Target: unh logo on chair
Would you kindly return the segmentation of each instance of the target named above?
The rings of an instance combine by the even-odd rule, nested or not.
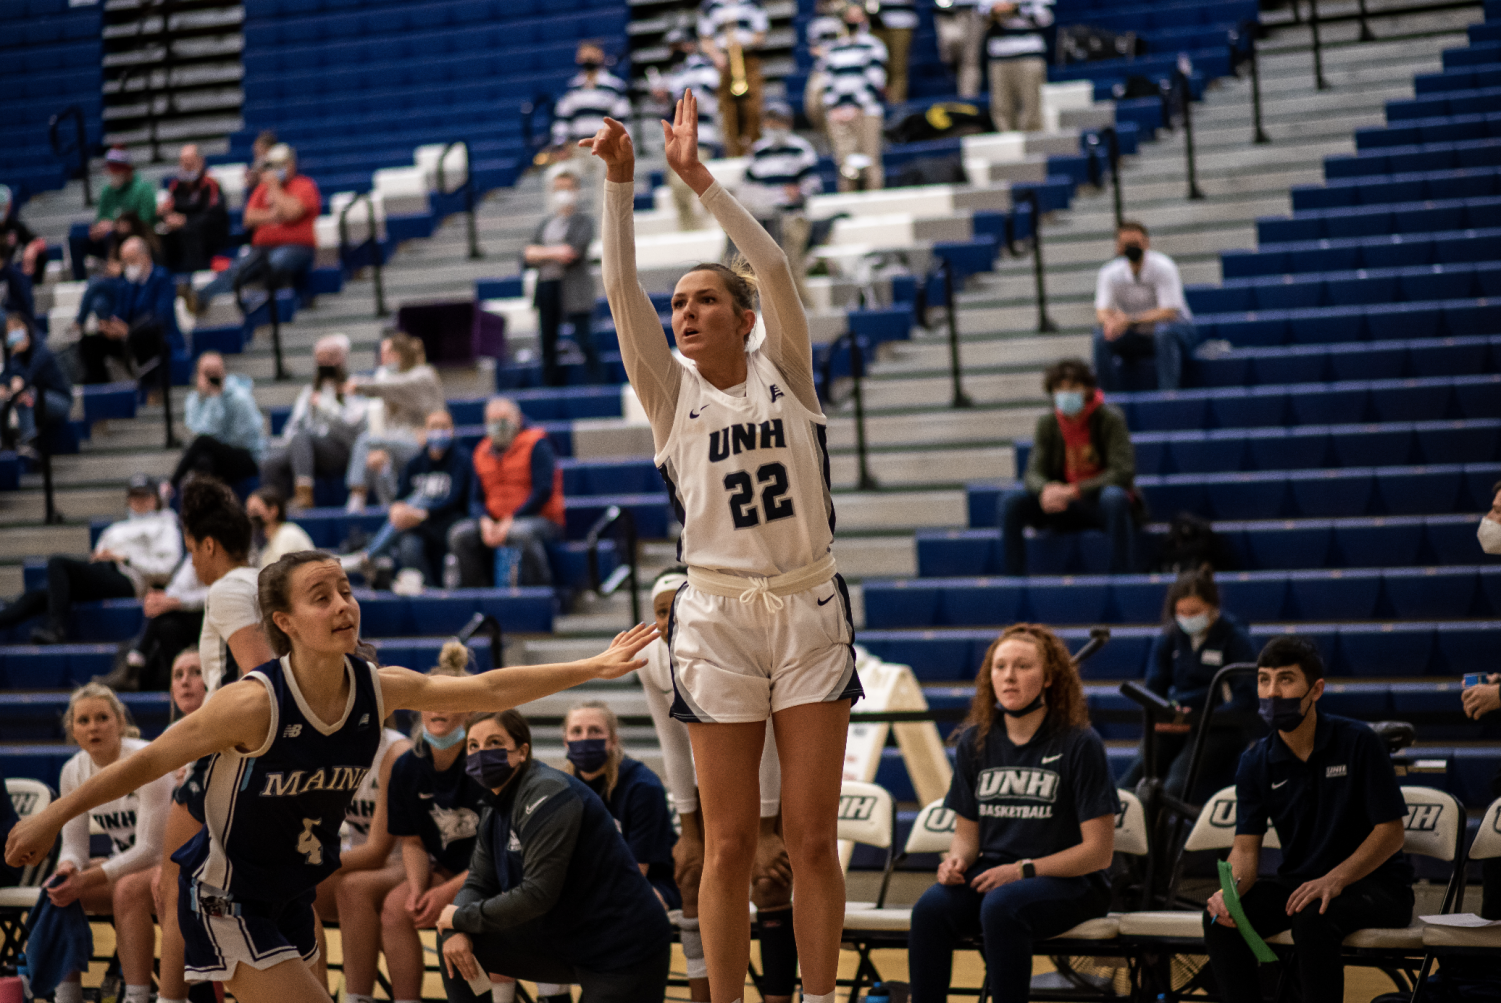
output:
[[[957,816],[955,812],[946,808],[939,808],[926,814],[923,820],[923,826],[926,831],[937,833],[953,833],[956,829],[956,822]]]
[[[1404,828],[1408,831],[1432,832],[1436,830],[1443,812],[1443,805],[1430,803],[1409,803],[1407,807],[1407,814]]]
[[[874,796],[862,795],[841,795],[840,800],[838,818],[842,821],[868,821],[872,816],[877,804],[877,800]]]
[[[18,816],[27,817],[34,812],[38,796],[35,792],[27,791],[23,791],[10,794],[13,806]]]
[[[1215,802],[1210,817],[1210,824],[1218,828],[1227,828],[1234,827],[1236,823],[1236,802],[1232,799],[1223,799]]]

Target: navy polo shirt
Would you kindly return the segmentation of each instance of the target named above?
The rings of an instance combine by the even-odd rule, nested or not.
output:
[[[681,907],[681,896],[675,882],[672,852],[677,839],[665,790],[659,778],[645,764],[624,756],[620,761],[617,782],[608,799],[603,797],[604,776],[583,782],[604,801],[638,864],[647,865],[646,878],[662,895],[669,908]]]
[[[1277,876],[1299,882],[1320,878],[1351,856],[1377,825],[1406,818],[1406,806],[1386,748],[1371,728],[1361,722],[1317,712],[1314,747],[1306,763],[1298,759],[1275,730],[1243,753],[1237,773],[1237,835],[1265,835],[1269,817],[1282,843],[1282,861]],[[1369,876],[1410,884],[1413,871],[1400,850]]]

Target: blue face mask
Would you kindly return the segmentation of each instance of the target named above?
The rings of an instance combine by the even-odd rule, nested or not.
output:
[[[592,773],[602,768],[608,760],[607,739],[595,738],[568,741],[566,757],[581,773]]]
[[[1068,417],[1076,416],[1084,409],[1085,403],[1084,392],[1077,390],[1061,390],[1054,393],[1054,402],[1056,410]]]
[[[14,349],[18,348],[27,336],[25,330],[21,328],[15,328],[6,332],[6,343],[10,348]]]
[[[453,435],[452,431],[441,429],[435,429],[427,433],[427,448],[439,452],[445,451],[451,444],[453,440]]]
[[[431,748],[442,750],[446,750],[464,741],[466,737],[466,728],[461,727],[444,736],[435,736],[423,726],[423,738]]]
[[[1206,632],[1210,625],[1210,615],[1205,613],[1190,617],[1179,616],[1175,617],[1177,624],[1184,633],[1193,637]]]
[[[1301,725],[1307,715],[1302,706],[1306,694],[1301,697],[1269,697],[1259,699],[1259,716],[1269,727],[1282,732],[1291,732]]]
[[[509,763],[508,750],[501,748],[479,750],[468,755],[465,766],[466,773],[485,788],[494,790],[504,786],[515,772],[517,766]]]

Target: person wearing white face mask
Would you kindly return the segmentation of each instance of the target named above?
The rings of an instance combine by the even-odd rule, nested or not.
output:
[[[1255,681],[1247,676],[1225,686],[1205,739],[1196,791],[1184,794],[1192,749],[1192,731],[1205,707],[1214,675],[1227,665],[1255,662],[1257,653],[1247,629],[1239,619],[1223,609],[1211,566],[1207,564],[1181,573],[1167,592],[1163,612],[1163,631],[1155,638],[1148,661],[1145,684],[1149,690],[1169,699],[1181,709],[1183,720],[1156,723],[1157,763],[1168,764],[1163,778],[1169,795],[1199,802],[1234,781],[1235,764],[1251,737],[1242,723],[1233,719],[1257,711]],[[1143,774],[1144,764],[1139,757],[1120,784],[1133,790]]]
[[[1467,684],[1462,693],[1462,704],[1465,716],[1484,725],[1483,737],[1494,740],[1501,731],[1501,673],[1476,674],[1479,678],[1466,677]],[[1493,500],[1491,508],[1481,519],[1476,533],[1482,550],[1489,555],[1501,556],[1501,481],[1492,487]],[[1501,859],[1490,859],[1481,862],[1483,897],[1480,914],[1487,919],[1501,919]],[[1491,780],[1492,795],[1501,796],[1501,768]]]
[[[544,429],[528,425],[518,406],[508,398],[496,397],[487,402],[484,413],[487,436],[477,445],[473,455],[474,472],[468,518],[453,525],[448,537],[449,549],[457,558],[461,587],[506,586],[506,582],[493,582],[494,550],[503,546],[521,550],[518,584],[543,585],[552,583],[546,544],[560,537],[564,522],[564,500],[561,471],[556,466],[555,453]]]
[[[104,382],[104,358],[114,356],[137,368],[160,356],[164,343],[175,350],[185,347],[176,319],[175,305],[177,293],[170,272],[155,264],[146,241],[139,237],[130,237],[121,246],[122,279],[116,290],[112,316],[99,320],[99,335],[80,338],[79,349],[84,366],[86,383]]]
[[[538,227],[523,253],[523,267],[538,269],[534,303],[538,313],[544,384],[551,386],[563,386],[564,380],[558,364],[557,347],[560,326],[565,320],[573,326],[575,343],[586,356],[590,382],[602,383],[604,375],[592,336],[590,323],[595,301],[594,283],[588,267],[588,249],[594,235],[594,222],[585,214],[576,212],[580,186],[574,174],[564,171],[553,176],[549,205],[552,212]]]
[[[811,226],[803,212],[805,199],[822,191],[822,181],[817,171],[818,155],[809,142],[792,132],[793,117],[791,108],[783,102],[772,102],[764,109],[762,138],[754,144],[743,180],[737,191],[738,198],[777,241],[787,255],[795,284],[804,305],[812,306],[805,282],[805,255]]]
[[[48,621],[32,631],[31,641],[40,645],[66,642],[73,602],[141,598],[150,586],[165,585],[182,557],[182,539],[176,514],[163,507],[155,480],[139,473],[130,480],[127,497],[128,517],[107,527],[88,559],[53,555],[47,563],[47,586],[27,591],[0,611],[0,629],[10,628],[45,612]]]
[[[1002,533],[1004,574],[1026,575],[1027,563],[1024,531],[1027,526],[1063,533],[1102,528],[1110,538],[1109,572],[1115,575],[1134,571],[1136,525],[1145,518],[1145,506],[1134,486],[1135,457],[1126,420],[1120,409],[1105,402],[1089,366],[1082,359],[1064,359],[1046,369],[1043,384],[1054,408],[1038,418],[1022,487],[1003,492],[997,506],[997,521]]]

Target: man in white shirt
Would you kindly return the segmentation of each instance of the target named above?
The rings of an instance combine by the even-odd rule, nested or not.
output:
[[[1095,304],[1097,321],[1093,339],[1093,366],[1101,389],[1108,391],[1121,389],[1116,367],[1117,358],[1127,361],[1155,355],[1159,390],[1177,390],[1181,385],[1183,353],[1193,351],[1199,339],[1184,297],[1179,270],[1170,257],[1150,249],[1147,228],[1137,221],[1124,221],[1117,232],[1117,255],[1099,271]]]

